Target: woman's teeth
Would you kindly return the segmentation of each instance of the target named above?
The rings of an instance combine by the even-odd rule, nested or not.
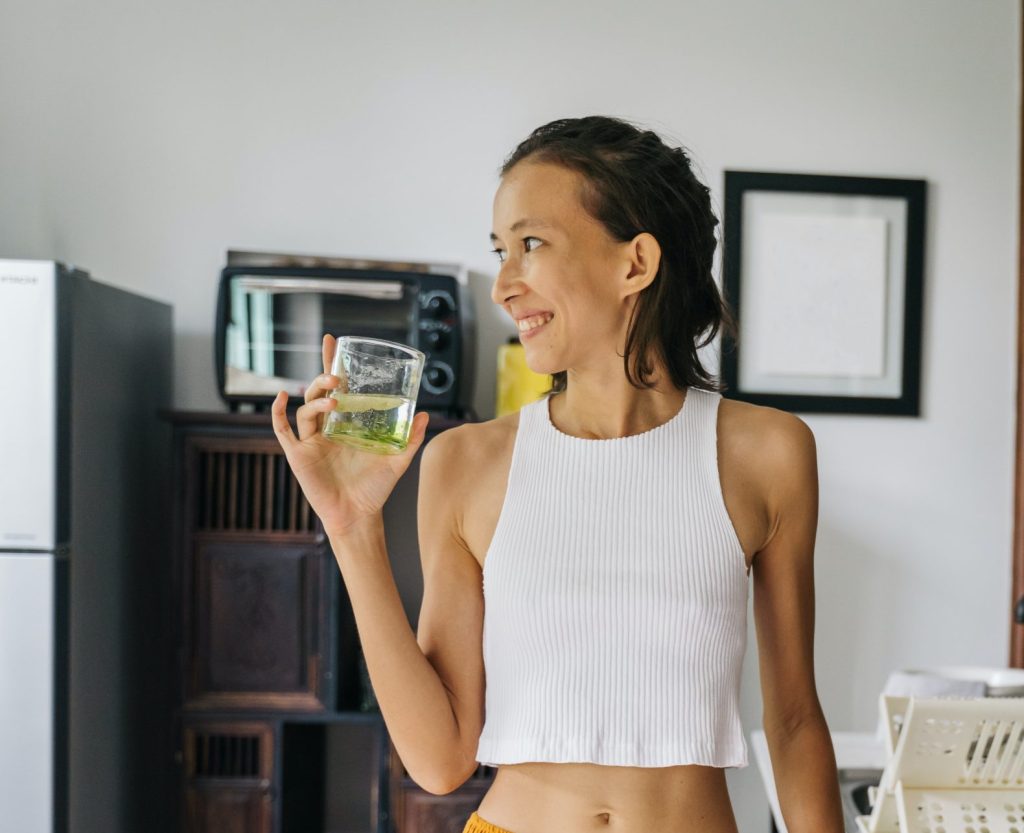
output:
[[[517,321],[517,327],[520,332],[527,332],[549,322],[553,318],[553,314],[542,314]]]

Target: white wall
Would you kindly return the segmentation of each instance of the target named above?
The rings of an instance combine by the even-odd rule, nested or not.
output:
[[[930,183],[925,281],[923,411],[921,419],[805,415],[818,440],[822,500],[817,555],[817,665],[820,697],[833,729],[870,730],[875,726],[876,697],[891,669],[945,663],[1004,664],[1008,655],[1018,150],[1019,8],[1012,0],[707,1],[679,0],[490,4],[457,0],[440,3],[246,2],[142,4],[113,0],[64,5],[45,1],[0,7],[0,254],[10,257],[60,258],[82,265],[100,279],[171,301],[176,315],[176,402],[183,408],[220,408],[213,377],[211,331],[216,280],[227,248],[464,261],[478,273],[474,287],[482,324],[477,407],[492,414],[494,349],[511,327],[488,302],[488,280],[495,272],[487,241],[497,166],[528,130],[554,117],[600,112],[641,120],[690,148],[721,205],[723,168],[926,178]],[[767,831],[767,810],[752,757],[750,769],[728,773],[742,831]],[[747,731],[761,723],[753,622],[742,697]]]

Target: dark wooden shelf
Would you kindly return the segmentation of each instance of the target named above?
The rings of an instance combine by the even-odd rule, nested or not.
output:
[[[258,428],[270,429],[272,425],[271,414],[267,413],[235,413],[223,411],[162,409],[157,412],[158,417],[175,425],[190,426],[216,426]],[[467,422],[479,421],[474,413],[463,419],[453,418],[445,414],[429,411],[430,417],[428,432],[440,432]],[[295,409],[290,407],[287,412],[294,428]]]
[[[239,720],[266,721],[293,724],[363,724],[370,725],[383,724],[383,717],[379,711],[363,712],[353,710],[314,712],[304,712],[292,710],[242,710],[238,709],[232,710],[219,709],[215,710],[188,711],[184,712],[191,722],[198,721],[222,722],[226,720]]]

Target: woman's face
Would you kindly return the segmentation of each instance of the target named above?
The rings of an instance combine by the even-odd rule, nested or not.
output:
[[[580,204],[581,175],[560,165],[526,161],[518,163],[504,177],[494,198],[492,242],[502,264],[492,290],[492,300],[508,312],[517,323],[529,366],[537,373],[555,373],[569,368],[582,369],[611,361],[621,373],[621,359],[613,350],[621,352],[633,293],[623,293],[623,279],[629,271],[628,245],[612,239],[601,223],[590,216]],[[536,323],[535,312],[542,315],[543,325],[524,331],[521,322]]]

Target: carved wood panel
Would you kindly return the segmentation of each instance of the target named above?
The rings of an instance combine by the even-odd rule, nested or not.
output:
[[[259,532],[264,535],[309,538],[317,535],[317,519],[290,470],[283,452],[275,438],[206,436],[189,438],[186,449],[186,481],[189,493],[186,505],[191,517],[190,529],[199,532]]]
[[[324,645],[327,640],[329,597],[326,577],[327,557],[322,545],[299,542],[269,542],[259,535],[206,535],[195,535],[191,561],[193,582],[189,608],[186,708],[275,708],[320,711],[328,709],[330,662],[325,664]]]

